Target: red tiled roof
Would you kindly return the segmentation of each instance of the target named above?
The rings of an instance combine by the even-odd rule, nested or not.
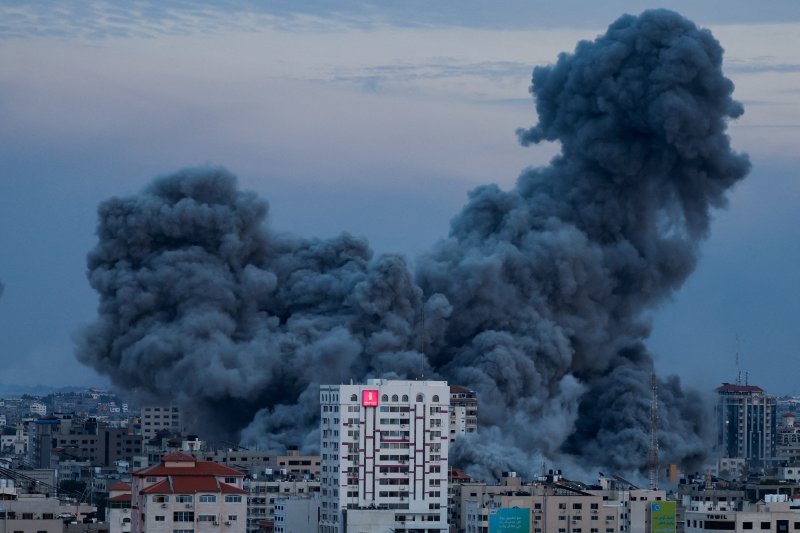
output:
[[[164,494],[173,493],[170,485],[169,479],[165,479],[141,490],[139,494]]]
[[[716,388],[717,392],[745,392],[762,393],[765,391],[759,387],[755,386],[747,385],[740,385],[724,383],[720,387]]]
[[[108,501],[115,502],[129,502],[133,499],[132,498],[131,494],[121,494],[123,495],[119,495],[109,498],[108,497]]]
[[[110,491],[130,491],[131,489],[131,485],[123,482],[118,482],[107,489]]]
[[[210,461],[200,461],[185,453],[181,452],[173,452],[163,457],[160,464],[140,469],[131,473],[135,476],[196,476],[200,475],[213,476],[244,477],[245,473]],[[167,466],[167,463],[193,463],[193,466]]]
[[[196,459],[190,455],[180,451],[176,451],[166,455],[161,458],[163,462],[196,462]]]
[[[198,461],[196,465],[190,468],[182,467],[168,467],[162,464],[137,470],[133,475],[138,476],[193,476],[202,475],[219,476],[244,477],[244,473],[234,469],[212,462],[202,461]]]
[[[220,482],[213,476],[181,476],[163,480],[142,490],[140,494],[177,494],[208,493],[245,494],[246,491],[235,486]]]

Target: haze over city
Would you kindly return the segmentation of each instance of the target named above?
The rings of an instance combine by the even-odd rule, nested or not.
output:
[[[346,3],[335,11],[313,3],[268,8],[236,3],[190,8],[182,4],[127,8],[105,2],[76,7],[20,2],[0,9],[3,121],[0,125],[1,199],[0,239],[6,252],[0,262],[2,383],[61,385],[104,383],[105,379],[75,360],[73,334],[96,317],[97,297],[86,280],[86,254],[96,245],[97,206],[107,198],[137,195],[154,177],[197,165],[222,166],[238,176],[240,189],[255,192],[270,203],[270,227],[305,237],[330,238],[344,231],[367,239],[376,253],[399,252],[412,261],[448,233],[448,224],[466,202],[466,192],[487,182],[509,190],[525,167],[545,165],[558,150],[553,144],[521,148],[513,132],[538,122],[529,89],[532,67],[554,63],[560,52],[571,52],[579,39],[593,39],[623,12],[637,14],[649,6],[632,1],[588,7],[577,3],[508,5],[508,10],[468,4],[408,5],[401,9],[368,4],[365,10]],[[796,230],[800,184],[796,176],[800,120],[800,20],[792,1],[751,9],[748,3],[665,3],[711,31],[725,49],[723,72],[735,83],[734,99],[743,103],[745,114],[728,124],[732,148],[750,156],[751,172],[730,194],[728,208],[713,213],[709,239],[701,244],[699,266],[675,296],[652,313],[653,332],[647,343],[659,369],[705,389],[735,378],[735,353],[752,381],[777,394],[797,391],[790,368],[796,354],[800,250]]]

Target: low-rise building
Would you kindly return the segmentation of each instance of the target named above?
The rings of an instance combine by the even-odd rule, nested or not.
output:
[[[269,524],[275,523],[276,503],[279,499],[294,498],[305,498],[318,495],[320,491],[320,482],[316,480],[301,480],[275,479],[270,476],[244,480],[244,486],[248,493],[248,501],[247,516],[248,523],[247,530],[252,533],[260,530],[265,522]]]
[[[318,533],[320,504],[318,495],[303,498],[299,497],[278,499],[275,503],[275,510],[274,533]]]
[[[243,487],[244,474],[228,467],[211,462],[199,461],[184,452],[175,452],[162,458],[159,464],[133,472],[132,489],[132,533],[170,533],[189,531],[196,533],[244,533],[246,529],[246,492]]]

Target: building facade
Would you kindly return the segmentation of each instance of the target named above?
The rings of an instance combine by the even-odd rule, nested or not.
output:
[[[157,433],[164,430],[170,433],[181,433],[183,429],[180,409],[176,406],[172,405],[161,405],[159,406],[144,406],[141,410],[141,429],[143,439],[147,441],[155,438]]]
[[[246,492],[243,487],[244,473],[215,463],[200,461],[185,453],[175,452],[162,458],[160,464],[142,469],[133,473],[131,497],[131,533],[213,533],[244,533],[246,529]]]
[[[320,533],[375,532],[381,531],[439,533],[447,530],[448,437],[450,391],[446,381],[410,381],[371,379],[364,385],[324,385],[320,387],[321,415],[321,472]]]
[[[718,429],[718,450],[723,457],[742,458],[748,461],[750,467],[764,467],[775,457],[776,441],[776,398],[766,394],[764,390],[756,386],[725,383],[716,390],[718,396],[717,411]]]
[[[450,443],[463,434],[476,432],[478,427],[477,417],[478,415],[478,402],[476,393],[464,387],[458,386],[450,386],[450,395],[449,428]]]

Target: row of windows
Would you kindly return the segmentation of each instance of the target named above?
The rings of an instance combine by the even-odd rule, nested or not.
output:
[[[193,495],[184,495],[180,494],[175,496],[175,502],[182,503],[193,503]],[[216,495],[206,494],[208,495],[200,495],[198,499],[200,503],[213,503],[217,501]],[[167,495],[152,495],[152,501],[156,503],[166,503],[170,501],[170,497]],[[241,495],[226,495],[224,501],[227,503],[238,503],[242,501]]]
[[[390,401],[390,398],[386,393],[381,396],[381,402],[387,402],[389,401],[396,402],[400,401],[405,402],[409,402],[409,396],[407,395],[398,396],[397,394],[392,395]],[[425,401],[425,395],[419,392],[416,396],[416,402],[421,403]],[[441,400],[438,395],[433,395],[431,399],[432,403],[437,403]],[[358,402],[358,396],[355,394],[351,394],[350,401],[354,402]],[[323,401],[326,401],[324,395],[323,397]]]

